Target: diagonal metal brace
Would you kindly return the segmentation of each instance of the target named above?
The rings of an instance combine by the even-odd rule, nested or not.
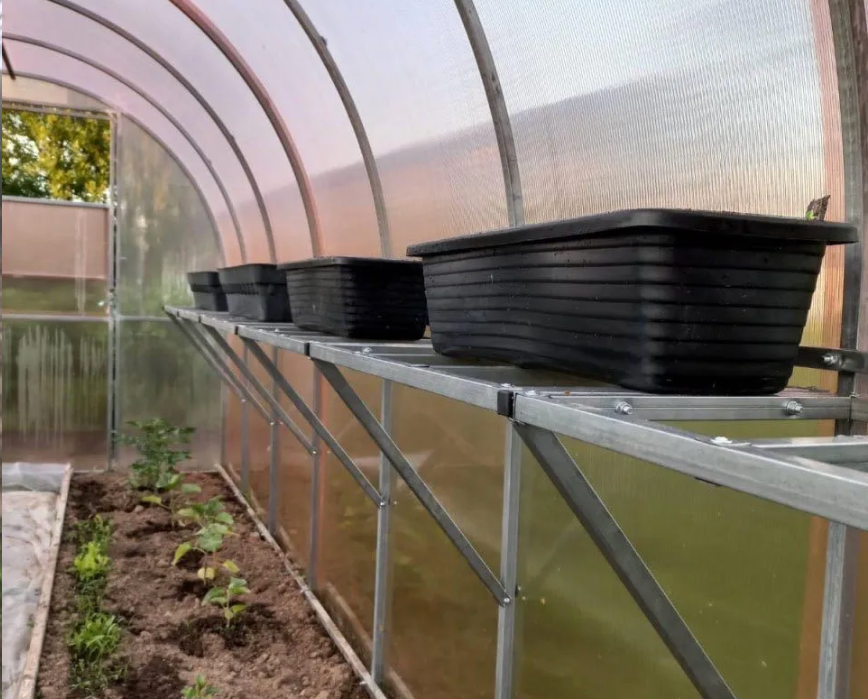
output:
[[[258,392],[265,400],[273,410],[277,419],[289,429],[309,454],[313,454],[315,450],[305,434],[287,414],[283,408],[270,392],[249,369],[244,362],[217,330],[209,326],[204,326],[204,330],[208,333],[218,346],[236,366],[244,377]]]
[[[208,364],[217,372],[220,377],[241,402],[253,405],[263,418],[270,422],[274,419],[252,394],[248,388],[240,381],[222,359],[217,351],[193,330],[187,327],[186,323],[169,313],[169,317],[185,336]]]
[[[373,502],[382,508],[385,503],[377,488],[369,481],[365,475],[316,415],[307,405],[303,399],[285,378],[271,359],[254,340],[247,338],[241,338],[249,350],[259,361],[279,387],[290,400],[302,416],[332,451],[341,463]]]
[[[555,434],[537,427],[516,423],[517,431],[546,474],[569,506],[691,681],[704,699],[736,699],[734,694],[655,578],[603,502]]]
[[[390,462],[404,481],[465,559],[498,603],[503,606],[513,603],[502,584],[419,475],[375,417],[356,393],[336,366],[321,360],[313,359],[314,363],[323,375]]]

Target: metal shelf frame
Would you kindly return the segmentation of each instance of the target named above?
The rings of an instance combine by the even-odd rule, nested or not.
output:
[[[165,312],[244,405],[251,405],[270,424],[272,445],[269,472],[268,527],[275,532],[279,491],[276,441],[278,425],[286,427],[313,459],[311,559],[307,574],[312,589],[317,587],[318,460],[324,447],[333,453],[378,510],[371,676],[378,686],[385,676],[384,650],[388,633],[388,592],[391,495],[394,479],[400,476],[459,552],[499,606],[495,699],[511,699],[513,691],[518,555],[521,444],[525,444],[704,699],[735,699],[734,693],[557,435],[563,435],[824,518],[830,521],[830,559],[839,563],[827,569],[824,605],[824,645],[819,656],[821,677],[849,664],[852,590],[844,589],[851,576],[829,580],[828,576],[854,567],[859,529],[868,531],[868,437],[850,436],[742,441],[706,436],[662,424],[657,421],[833,420],[842,425],[867,419],[866,398],[806,390],[787,390],[777,395],[740,397],[651,395],[588,382],[582,386],[577,377],[486,362],[460,361],[436,354],[429,342],[360,342],[302,330],[291,324],[264,324],[215,313],[166,306]],[[393,381],[499,413],[507,419],[500,570],[494,573],[390,436]],[[309,357],[315,368],[315,382],[325,378],[382,452],[377,483],[372,483],[319,418],[318,405],[309,406],[276,366],[276,349]],[[868,372],[868,358],[864,352],[801,348],[798,364],[851,374]],[[350,369],[383,379],[381,415],[372,414],[340,370]],[[281,391],[315,432],[312,442],[284,410],[276,396]],[[270,390],[249,368],[251,355],[272,380]],[[236,335],[244,345],[243,357],[235,351],[223,335]],[[247,492],[249,475],[246,462],[242,460],[241,490]],[[260,345],[272,348],[271,356]]]

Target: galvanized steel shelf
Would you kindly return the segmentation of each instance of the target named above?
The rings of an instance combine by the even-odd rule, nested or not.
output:
[[[388,566],[380,557],[388,555],[390,478],[399,475],[458,550],[499,605],[496,699],[508,699],[512,685],[518,543],[520,444],[524,442],[704,699],[733,699],[735,695],[557,435],[563,435],[828,519],[842,541],[841,556],[851,556],[853,532],[868,529],[868,437],[739,440],[702,435],[659,422],[774,420],[834,420],[839,424],[867,419],[865,397],[832,395],[821,391],[791,389],[772,396],[743,397],[652,395],[582,381],[568,374],[526,370],[503,364],[455,360],[436,354],[427,339],[414,342],[361,342],[305,331],[293,325],[255,323],[221,313],[166,307],[167,312],[231,389],[269,420],[273,431],[282,422],[316,459],[317,449],[283,411],[272,391],[282,391],[379,509],[378,544],[375,589],[375,616],[382,621],[386,603]],[[508,419],[500,571],[492,571],[389,435],[392,381],[494,411]],[[383,453],[377,485],[358,467],[258,344],[309,357]],[[802,347],[799,364],[841,372],[865,372],[867,363],[865,353]],[[383,413],[379,418],[370,412],[341,373],[341,367],[383,378]],[[236,335],[274,381],[271,393],[254,375],[222,335]],[[827,582],[823,635],[835,633],[840,605],[847,602],[840,586]],[[377,622],[374,633],[372,678],[382,680],[385,625]],[[839,663],[837,644],[833,653],[823,650],[821,664]],[[269,525],[275,527],[274,491],[269,502]],[[276,484],[276,455],[272,449],[271,483]],[[244,380],[235,377],[230,365],[235,364]],[[314,563],[308,572],[315,585]],[[316,518],[316,491],[311,505]]]

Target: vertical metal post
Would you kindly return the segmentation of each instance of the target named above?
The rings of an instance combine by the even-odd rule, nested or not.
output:
[[[855,603],[860,531],[837,522],[830,522],[828,535],[820,658],[818,699],[850,699],[850,679],[855,611]]]
[[[511,602],[500,607],[498,611],[498,623],[495,692],[495,699],[512,699],[514,694],[516,621],[518,601],[517,587],[518,555],[522,445],[521,439],[514,427],[514,423],[510,420],[507,427],[506,436],[503,491],[503,502],[500,575],[501,581]]]
[[[381,451],[379,469],[379,488],[384,504],[378,512],[374,602],[374,614],[371,671],[371,675],[375,683],[380,687],[384,677],[389,634],[389,611],[391,599],[391,544],[390,525],[392,504],[391,496],[394,479],[394,471],[388,458]],[[392,381],[383,380],[381,406],[381,423],[387,434],[392,432]]]
[[[246,499],[249,497],[249,406],[247,400],[241,403],[241,441],[240,488]],[[248,351],[245,345],[243,352],[243,360],[246,366],[248,362]],[[243,384],[249,388],[249,385],[244,377],[240,375],[239,379]]]
[[[115,433],[119,428],[120,415],[117,378],[119,361],[116,304],[117,261],[119,252],[117,222],[117,212],[118,146],[120,123],[119,115],[113,114],[110,120],[110,146],[109,201],[107,233],[108,237],[107,281],[106,300],[108,316],[107,331],[107,417],[107,469],[112,470],[117,462],[117,446],[115,442]]]
[[[272,418],[270,424],[269,465],[268,527],[269,531],[274,536],[277,530],[277,513],[280,498],[278,473],[279,459],[279,437],[278,418],[276,409],[272,408]],[[272,359],[277,366],[278,358],[278,348],[272,348]],[[273,396],[277,399],[276,381],[272,380],[271,390]]]
[[[313,437],[314,453],[312,457],[310,519],[309,542],[309,554],[307,576],[308,583],[312,590],[316,590],[318,586],[318,566],[320,535],[320,520],[321,516],[320,507],[322,470],[325,464],[322,458],[322,444],[319,435],[314,431]],[[323,389],[322,376],[314,364],[313,369],[313,411],[320,420],[324,421],[322,395]]]

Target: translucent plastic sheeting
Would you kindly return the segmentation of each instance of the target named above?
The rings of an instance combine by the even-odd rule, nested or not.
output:
[[[114,79],[95,69],[80,62],[40,48],[13,42],[16,55],[16,69],[21,72],[50,77],[61,82],[72,84],[98,96],[116,109],[132,115],[146,128],[153,133],[191,174],[192,179],[199,185],[208,206],[215,216],[224,253],[228,262],[241,262],[237,236],[226,208],[226,203],[215,181],[208,171],[204,163],[183,135],[148,102]]]
[[[3,565],[2,593],[3,629],[2,656],[2,699],[15,699],[31,642],[34,618],[40,598],[43,584],[50,565],[50,550],[59,494],[67,467],[60,464],[42,464],[4,463],[2,469],[3,484],[2,501],[2,535]]]
[[[413,0],[396,5],[389,0],[340,0],[329,3],[304,3],[305,8],[328,45],[356,101],[380,169],[392,233],[392,248],[399,257],[411,243],[505,226],[507,219],[501,164],[482,82],[461,21],[452,2],[445,0]]]
[[[16,102],[28,104],[46,105],[64,108],[103,111],[109,108],[102,102],[72,89],[42,81],[19,76],[16,80],[12,80],[10,76],[4,73],[2,77],[2,96],[4,102]]]
[[[282,0],[267,0],[258,4],[256,12],[233,0],[208,3],[208,15],[237,47],[265,85],[291,131],[310,176],[321,224],[325,255],[352,255],[375,256],[380,254],[377,225],[369,183],[361,158],[360,150],[344,108],[330,78],[310,41]],[[293,230],[306,230],[306,223],[299,193],[296,186],[287,194],[294,213],[291,221]],[[279,260],[295,260],[301,257],[304,249],[281,237],[276,240]]]
[[[194,427],[196,431],[192,443],[193,467],[210,468],[221,461],[221,421],[222,415],[220,379],[195,349],[168,318],[144,321],[120,318],[117,325],[118,341],[117,379],[118,423],[123,429],[129,421],[149,419],[158,416],[175,425]],[[128,459],[132,452],[124,452]]]
[[[730,490],[715,487],[662,468],[572,440],[564,440],[567,447],[738,697],[748,699],[790,699],[816,692],[820,618],[825,561],[822,539],[814,535],[824,523],[800,512]],[[522,588],[518,696],[524,699],[552,699],[605,696],[612,699],[697,697],[697,692],[535,461],[525,451],[522,484],[519,582]],[[689,428],[708,435],[725,434],[732,438],[808,436],[818,432],[816,422],[746,424],[689,423]]]
[[[117,180],[118,188],[117,248],[118,260],[117,309],[120,314],[162,316],[163,304],[190,305],[192,300],[186,275],[189,270],[214,269],[222,265],[221,256],[205,206],[196,190],[172,157],[142,129],[126,118],[121,118],[119,127]]]
[[[498,610],[489,592],[404,482],[398,477],[393,488],[391,614],[389,628],[388,663],[417,699],[490,699],[493,695]],[[499,571],[500,554],[506,419],[488,411],[396,384],[393,388],[393,438],[492,570]]]
[[[6,459],[23,461],[56,460],[70,461],[77,469],[104,468],[107,455],[107,351],[108,323],[101,321],[60,322],[31,320],[13,320],[3,318],[2,377],[3,454]]]
[[[3,224],[3,308],[4,312],[31,313],[39,312],[78,315],[105,315],[107,311],[107,272],[109,256],[108,223],[108,208],[40,202],[36,200],[3,200],[2,204]]]
[[[202,31],[169,2],[139,3],[120,3],[113,0],[87,0],[80,4],[124,28],[143,41],[167,60],[193,84],[221,117],[246,156],[264,196],[274,231],[274,238],[293,248],[310,252],[310,239],[307,227],[294,228],[296,217],[292,203],[295,181],[287,156],[263,110],[246,84],[227,59]],[[243,231],[249,261],[265,261],[270,257],[263,223],[254,216],[255,204],[252,200],[243,206]],[[131,47],[124,51],[137,50]]]

